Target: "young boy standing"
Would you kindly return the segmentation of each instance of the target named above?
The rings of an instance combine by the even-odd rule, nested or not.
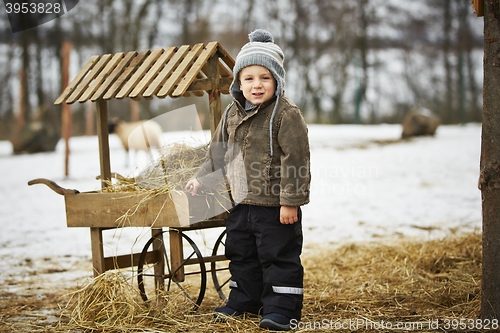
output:
[[[227,237],[225,246],[231,274],[229,299],[226,306],[215,309],[216,316],[237,316],[245,312],[262,313],[261,327],[276,330],[290,330],[291,319],[300,320],[303,300],[303,269],[300,258],[303,243],[300,206],[309,203],[310,157],[307,128],[299,108],[284,96],[285,72],[283,66],[284,54],[269,32],[259,29],[249,35],[250,42],[243,46],[236,59],[233,81],[230,90],[234,99],[224,114],[211,142],[211,156],[203,165],[195,178],[189,181],[185,188],[195,195],[207,176],[218,168],[222,168],[228,177],[232,195],[237,205],[230,211],[226,221]],[[234,159],[236,150],[240,158]]]

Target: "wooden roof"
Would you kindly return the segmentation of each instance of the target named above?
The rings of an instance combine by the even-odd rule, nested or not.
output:
[[[214,89],[214,85],[223,93],[228,94],[233,77],[232,70],[234,66],[234,60],[222,47],[218,42],[211,42],[206,45],[200,43],[192,46],[186,45],[164,49],[147,50],[142,52],[132,51],[127,53],[123,52],[91,57],[54,103],[58,105],[62,103],[72,104],[77,101],[81,103],[88,101],[94,102],[100,99],[107,100],[115,98],[119,99],[127,97],[135,99],[145,98],[150,99],[154,97],[164,98],[168,96],[173,97],[188,96],[192,93],[199,96],[205,91],[210,91]],[[217,61],[217,67],[210,66],[210,61]]]

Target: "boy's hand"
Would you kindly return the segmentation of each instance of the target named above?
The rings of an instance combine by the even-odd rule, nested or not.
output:
[[[192,196],[196,195],[196,194],[198,190],[202,185],[197,179],[192,179],[190,180],[189,180],[184,189],[189,192],[190,192]]]
[[[283,224],[293,224],[297,222],[298,220],[298,207],[294,206],[281,206],[280,211],[280,223]]]

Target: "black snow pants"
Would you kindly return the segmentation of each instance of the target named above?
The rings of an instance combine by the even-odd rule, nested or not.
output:
[[[269,313],[279,313],[293,319],[300,320],[303,300],[303,279],[304,271],[300,259],[303,240],[301,221],[301,211],[298,207],[299,222],[289,225],[280,224],[280,207],[270,207],[238,204],[230,213],[226,221],[227,236],[226,241],[226,256],[230,261],[230,267],[231,276],[230,285],[231,289],[227,305],[234,310],[256,313],[262,312],[263,316]]]

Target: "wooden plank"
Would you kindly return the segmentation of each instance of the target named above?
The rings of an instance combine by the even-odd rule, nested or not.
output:
[[[211,79],[205,78],[207,79],[199,79],[193,82],[188,89],[188,91],[207,91],[212,90],[212,83]],[[220,80],[220,86],[221,92],[228,91],[229,91],[230,84],[232,83],[232,77],[221,77]],[[228,95],[228,92],[224,93]]]
[[[217,50],[218,42],[210,42],[203,50],[189,70],[184,76],[180,82],[179,82],[177,87],[172,94],[173,97],[179,96],[184,94],[187,90],[191,84],[197,77],[201,69],[206,63],[209,58],[213,56],[213,55]]]
[[[139,67],[143,60],[150,54],[151,50],[146,50],[141,52],[140,52],[133,58],[128,67],[125,68],[122,73],[119,77],[108,90],[102,98],[106,100],[116,97],[115,96],[119,90],[127,81],[134,73],[137,67]]]
[[[78,100],[81,103],[87,101],[96,91],[116,66],[119,61],[124,57],[124,52],[114,54],[105,67],[93,81],[89,87],[85,92]]]
[[[220,86],[220,89],[221,93],[225,94],[229,94],[230,92],[230,86],[233,80],[233,79],[232,75],[231,77],[221,77],[219,82]]]
[[[159,251],[157,249],[156,251],[152,251],[148,252],[147,253],[145,257],[144,264],[154,264],[158,262],[158,260],[162,259],[164,254]]]
[[[203,49],[203,43],[199,43],[194,45],[193,47],[187,54],[179,65],[165,83],[158,93],[157,96],[161,98],[165,97],[170,94],[173,90],[176,84],[180,81],[191,65],[195,59]]]
[[[101,186],[103,189],[109,185],[108,181],[112,180],[111,179],[110,162],[109,141],[108,124],[108,119],[107,102],[103,100],[99,100],[96,105],[97,115],[97,126],[98,142],[100,162],[100,172]]]
[[[219,70],[221,77],[227,78],[228,77],[232,78],[233,76],[233,75],[232,71],[227,68],[220,60],[218,66],[219,66]],[[207,66],[205,66],[202,68],[202,72],[208,76],[208,70]]]
[[[137,52],[135,51],[130,51],[122,58],[120,62],[113,70],[90,99],[93,103],[94,102],[103,96],[106,92],[109,87],[115,82],[125,69],[130,63],[135,56],[136,58]]]
[[[179,227],[175,229],[182,231],[197,230],[198,230],[214,228],[221,227],[225,227],[226,220],[225,219],[225,215],[224,218],[210,219],[202,221],[196,223],[192,223],[189,227]]]
[[[192,196],[187,194],[183,191],[172,191],[152,196],[142,192],[99,192],[69,193],[65,194],[67,222],[67,227],[92,227],[107,228],[130,227],[152,227],[156,228],[173,227],[183,230],[189,230],[194,226],[198,229],[224,225],[224,220],[205,222],[209,219],[215,217],[231,208],[231,203],[228,196],[223,194],[211,194]]]
[[[166,80],[168,79],[172,72],[182,60],[187,52],[189,52],[190,45],[182,45],[177,51],[153,81],[143,94],[143,97],[150,98],[154,96],[159,91]]]
[[[86,75],[88,71],[92,69],[93,67],[97,62],[100,57],[97,55],[93,56],[92,56],[82,68],[77,75],[64,90],[62,94],[58,97],[54,103],[55,105],[59,105],[60,104],[73,92],[76,87]]]
[[[191,91],[192,94],[198,97],[200,97],[204,95],[204,91],[194,90],[196,91]],[[188,93],[187,91],[186,93]]]
[[[105,266],[105,270],[122,269],[120,268],[136,267],[139,261],[140,253],[132,253],[134,254],[129,254],[104,258]],[[158,253],[152,252],[148,252],[145,257],[145,262],[155,263],[158,257]]]
[[[96,78],[107,63],[111,58],[111,54],[107,54],[102,56],[99,60],[88,73],[87,75],[75,90],[68,98],[66,101],[67,104],[71,104],[75,102],[85,91],[88,87],[91,82]]]
[[[125,227],[176,227],[189,226],[190,222],[189,215],[189,206],[187,196],[184,192],[173,191],[170,193],[165,193],[154,196],[148,196],[144,193],[134,192],[128,193],[124,192],[116,193],[103,192],[95,193],[82,193],[65,196],[65,200],[67,220],[67,227],[74,227],[114,228]]]
[[[474,12],[478,18],[484,16],[484,0],[472,0],[474,7]]]
[[[94,277],[98,276],[106,271],[106,266],[104,258],[103,242],[102,233],[102,229],[98,228],[90,228],[91,238],[91,244],[92,260],[94,271]]]
[[[212,81],[212,89],[209,93],[209,100],[210,122],[210,127],[212,135],[214,134],[217,127],[220,121],[222,112],[221,109],[220,86],[220,82],[219,61],[218,55],[214,55],[209,59],[207,64],[208,68],[208,76]]]
[[[129,93],[135,88],[137,84],[146,74],[153,64],[164,51],[164,49],[155,49],[144,59],[142,63],[132,76],[126,83],[116,96],[116,98],[120,99],[125,97],[129,97]]]
[[[181,233],[176,230],[172,229],[169,231],[170,251],[170,255],[172,272],[175,272],[174,276],[178,282],[183,282],[185,277],[184,274],[184,266],[181,267],[184,257]]]
[[[142,94],[149,86],[153,81],[156,76],[157,76],[161,69],[171,58],[174,55],[177,48],[175,47],[170,47],[161,55],[151,68],[147,74],[143,78],[129,96],[129,97],[134,98]]]
[[[219,61],[218,67],[219,65],[219,70],[221,77],[233,77],[233,73],[228,69]]]
[[[157,291],[161,291],[165,290],[165,281],[164,277],[165,271],[165,262],[164,258],[165,254],[165,250],[163,234],[161,233],[162,229],[151,228],[151,234],[155,239],[152,244],[153,252],[157,253],[157,260],[154,265],[155,283],[155,287]]]
[[[218,45],[218,53],[219,57],[228,67],[232,71],[235,65],[235,61],[227,51],[219,44]]]
[[[212,83],[211,79],[205,78],[207,79],[199,79],[195,81],[189,86],[188,91],[194,91],[198,90],[207,91],[212,89]]]

